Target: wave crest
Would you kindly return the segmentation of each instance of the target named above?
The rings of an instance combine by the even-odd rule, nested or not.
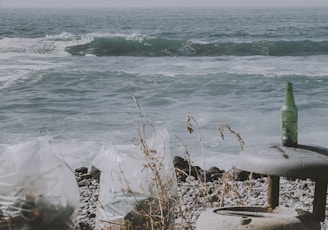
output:
[[[99,34],[95,33],[76,35],[64,32],[57,35],[48,35],[42,38],[6,38],[0,39],[0,53],[4,54],[8,53],[19,54],[47,55],[64,56],[70,55],[81,56],[139,56],[150,57],[173,56],[251,56],[259,55],[266,56],[299,56],[322,55],[328,55],[328,41],[315,41],[307,40],[289,41],[291,40],[269,41],[223,42],[218,41],[212,42],[206,42],[191,40],[180,40],[168,39],[160,37],[153,37],[135,34],[130,35],[114,34]]]
[[[172,56],[252,56],[256,55],[271,56],[298,56],[321,55],[328,55],[328,41],[312,41],[308,40],[296,41],[264,41],[242,42],[207,42],[209,43],[187,40],[172,40],[156,37],[158,38],[148,37],[135,37],[132,39],[128,37],[120,36],[113,36],[111,37],[96,37],[89,43],[67,47],[65,50],[69,53],[75,55],[116,56],[144,56],[149,57]]]

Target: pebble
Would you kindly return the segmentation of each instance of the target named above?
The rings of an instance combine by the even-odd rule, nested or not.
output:
[[[265,206],[267,201],[267,177],[259,178],[248,181],[230,181],[220,178],[216,181],[208,182],[204,183],[192,177],[188,177],[185,182],[178,182],[178,191],[177,202],[175,208],[175,229],[195,229],[197,219],[201,213],[208,209],[223,206],[235,206],[239,205],[252,206],[256,205],[261,206]],[[86,172],[82,170],[82,172],[76,172],[76,177],[80,189],[81,205],[77,212],[76,219],[76,230],[91,230],[95,229],[96,210],[96,204],[99,194],[99,180],[89,176],[83,175]],[[314,188],[314,183],[310,180],[290,180],[286,178],[280,178],[280,193],[279,206],[293,208],[300,208],[304,210],[312,212],[312,207]],[[328,221],[327,218],[322,224],[322,230],[328,230]],[[325,209],[328,210],[328,205]]]

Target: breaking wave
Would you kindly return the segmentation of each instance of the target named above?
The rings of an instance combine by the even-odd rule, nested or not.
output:
[[[328,55],[328,41],[297,40],[297,41],[284,40],[278,41],[268,41],[224,42],[222,41],[208,42],[192,40],[177,40],[140,35],[104,34],[99,34],[93,33],[81,35],[75,35],[63,32],[57,35],[48,35],[42,38],[6,38],[0,39],[0,54],[6,54],[10,53],[17,54],[28,54],[65,56],[69,55],[78,56],[136,56],[151,57],[174,56],[252,56],[256,55],[271,56],[299,56],[322,55]]]
[[[189,40],[171,40],[158,37],[142,37],[112,36],[110,37],[96,37],[89,43],[72,46],[67,47],[65,50],[70,54],[83,56],[87,55],[104,56],[141,56],[150,57],[173,56],[222,56],[226,55],[231,56],[252,56],[256,55],[271,56],[299,56],[322,55],[328,55],[328,41],[313,41],[309,40],[295,41],[262,41],[240,42],[201,42]]]

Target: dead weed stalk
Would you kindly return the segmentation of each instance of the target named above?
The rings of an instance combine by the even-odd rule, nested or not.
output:
[[[138,110],[139,122],[136,122],[135,128],[142,152],[145,159],[144,169],[150,170],[152,175],[152,181],[154,185],[151,192],[155,197],[144,204],[143,203],[143,207],[138,210],[135,210],[144,220],[142,225],[140,229],[152,229],[165,230],[169,229],[172,221],[172,217],[171,210],[173,206],[173,195],[170,190],[173,180],[171,181],[164,180],[162,177],[161,171],[164,170],[164,166],[163,160],[159,154],[158,155],[158,150],[153,148],[153,146],[150,146],[146,136],[146,128],[147,124],[141,111],[139,103],[136,97],[133,97]],[[164,149],[164,154],[166,154],[167,149]],[[138,226],[134,226],[134,230],[135,228]]]
[[[243,150],[245,146],[245,143],[241,137],[239,133],[234,130],[227,124],[220,124],[217,129],[219,132],[221,139],[224,140],[225,138],[225,137],[224,133],[226,129],[228,130],[230,134],[232,134],[236,138],[240,145],[241,150]]]
[[[222,177],[216,182],[211,185],[207,185],[206,178],[205,157],[204,140],[200,130],[200,126],[196,119],[191,116],[187,116],[186,127],[188,133],[191,134],[198,133],[198,139],[201,145],[203,160],[203,173],[202,177],[197,174],[197,177],[192,180],[187,180],[183,183],[191,188],[185,188],[185,190],[194,190],[193,205],[197,206],[201,205],[203,210],[220,206],[221,207],[225,206],[227,199],[236,200],[239,205],[243,205],[242,197],[240,194],[238,184],[235,179],[235,173],[233,169],[223,173]],[[178,216],[182,219],[182,227],[177,229],[194,229],[194,221],[195,217],[190,209],[182,204],[177,207]],[[227,131],[236,138],[242,150],[244,149],[245,144],[239,133],[234,130],[227,124],[221,124],[216,128],[219,132],[221,139],[225,140],[225,131]],[[177,173],[183,173],[188,178],[193,178],[191,174],[192,170],[198,172],[192,161],[187,147],[179,137],[178,139],[182,144],[184,148],[184,160],[189,164],[189,174],[185,171],[177,169]],[[179,194],[180,200],[184,200],[184,190]]]

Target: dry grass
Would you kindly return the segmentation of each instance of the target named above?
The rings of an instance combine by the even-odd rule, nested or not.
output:
[[[175,194],[172,194],[172,186],[176,186],[176,182],[175,178],[168,180],[167,178],[163,178],[163,170],[165,170],[165,163],[163,157],[160,153],[161,150],[155,149],[149,142],[147,138],[146,131],[151,125],[146,122],[142,113],[137,99],[133,97],[138,110],[138,120],[135,121],[135,129],[137,136],[135,142],[136,145],[140,146],[145,162],[143,171],[146,170],[151,172],[152,178],[149,187],[152,196],[145,200],[135,199],[134,209],[125,216],[123,222],[119,223],[118,222],[110,223],[109,229],[129,230],[140,229],[150,230],[155,229],[162,230],[173,229],[174,216],[171,211],[173,209],[175,200]],[[131,182],[125,179],[121,179],[122,187],[128,187]],[[124,172],[120,172],[121,177],[125,178],[124,176]],[[133,190],[127,191],[133,194]],[[167,150],[163,149],[165,155]]]
[[[142,113],[137,99],[133,97],[138,110],[138,120],[136,121],[135,130],[137,134],[137,143],[139,143],[145,160],[144,168],[151,171],[154,184],[154,195],[151,199],[136,203],[135,209],[126,216],[123,223],[115,224],[113,223],[109,229],[118,229],[122,230],[133,229],[165,230],[170,229],[194,229],[196,216],[192,207],[184,204],[185,200],[183,191],[177,194],[179,195],[172,194],[167,180],[163,180],[160,172],[164,167],[163,163],[158,156],[158,150],[149,145],[146,134],[147,127],[150,123],[146,122]],[[200,206],[203,210],[213,207],[224,206],[226,198],[232,199],[236,199],[240,205],[242,201],[233,171],[225,172],[215,185],[209,188],[206,182],[205,159],[206,157],[203,142],[203,137],[200,130],[200,126],[196,119],[191,116],[187,116],[186,127],[188,133],[193,135],[196,134],[202,150],[202,154],[204,163],[203,168],[203,175],[197,175],[197,177],[192,177],[191,173],[194,167],[187,147],[180,138],[178,138],[184,147],[183,157],[188,162],[189,168],[189,173],[176,168],[176,173],[181,173],[186,175],[187,179],[183,186],[194,193],[193,204],[196,208]],[[217,129],[221,138],[224,139],[226,130],[230,135],[234,135],[243,150],[245,144],[240,135],[236,132],[227,124],[220,124]],[[130,182],[123,180],[127,185]],[[170,183],[174,183],[175,177]]]
[[[218,179],[215,183],[210,183],[210,185],[206,182],[205,159],[206,158],[204,149],[203,140],[200,130],[200,126],[196,119],[191,116],[187,116],[186,127],[187,132],[192,135],[197,134],[197,138],[201,145],[204,165],[203,166],[203,175],[192,176],[191,173],[193,167],[195,168],[192,161],[187,147],[180,138],[178,138],[184,148],[183,156],[185,161],[188,162],[189,168],[189,175],[184,171],[177,169],[177,173],[183,173],[187,178],[186,182],[183,183],[184,189],[179,194],[176,210],[179,221],[175,226],[175,229],[195,229],[195,221],[198,217],[198,213],[194,210],[205,210],[216,207],[221,207],[225,206],[225,201],[227,197],[231,200],[235,200],[238,205],[244,205],[240,194],[238,184],[235,179],[235,173],[233,169],[223,173],[222,177]],[[245,144],[239,133],[234,130],[227,124],[220,124],[217,128],[220,137],[223,141],[225,138],[225,132],[228,131],[228,134],[234,136],[242,149],[244,148]],[[193,198],[193,209],[184,203],[186,192],[186,190],[192,190],[194,195]]]

